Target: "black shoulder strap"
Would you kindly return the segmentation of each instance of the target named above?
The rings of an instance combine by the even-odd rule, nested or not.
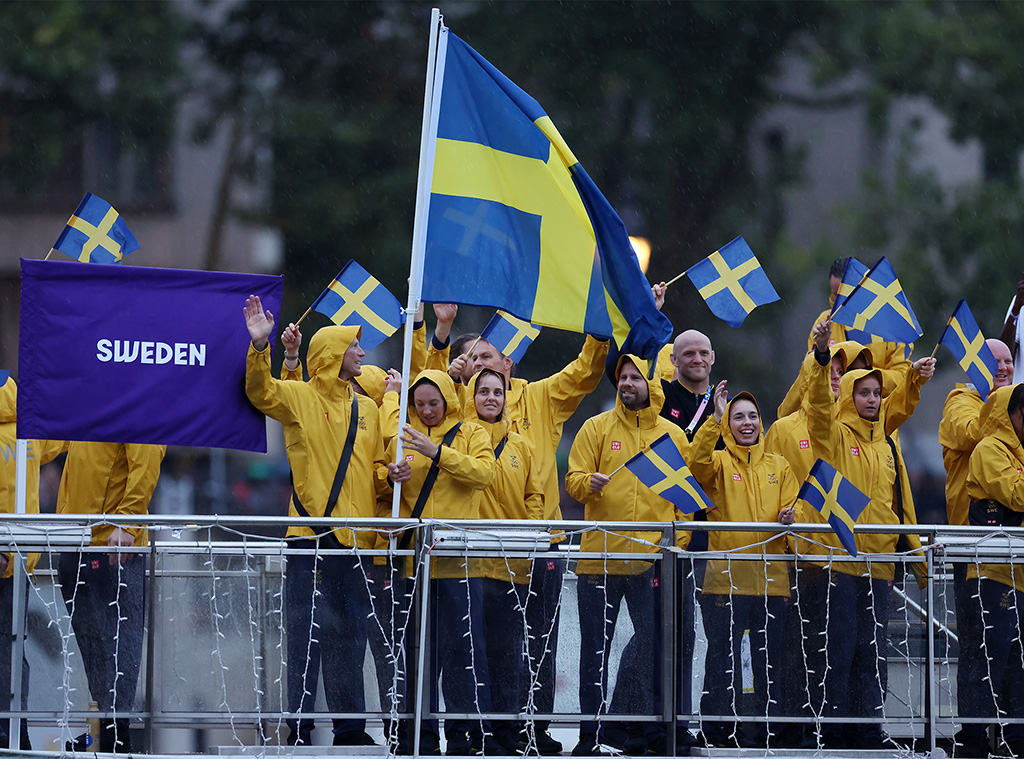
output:
[[[500,456],[504,448],[508,441],[508,435],[506,434],[501,440],[497,446],[494,451],[495,459],[500,459]]]
[[[892,437],[887,435],[886,440],[889,446],[893,456],[895,469],[896,473],[894,493],[896,502],[896,512],[900,525],[904,524],[904,506],[902,488],[902,480],[898,453]]]
[[[358,396],[353,390],[353,401],[348,431],[347,435],[323,516],[329,518],[332,514],[340,493],[344,481],[346,477],[354,447],[355,439],[358,427]],[[301,502],[295,489],[293,481],[293,501],[299,514],[304,517],[310,518],[310,514]],[[327,536],[334,539],[334,534],[330,527],[324,527]]]
[[[421,486],[420,492],[411,514],[411,519],[419,519],[425,507],[428,498],[436,480],[439,470],[439,462],[441,453],[440,448],[437,456],[433,461]],[[443,439],[440,447],[450,446],[461,427],[461,422],[458,422],[447,432]],[[412,536],[412,530],[407,530],[403,535],[398,548],[402,550],[407,548]]]

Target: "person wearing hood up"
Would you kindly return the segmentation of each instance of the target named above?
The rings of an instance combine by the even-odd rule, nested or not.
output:
[[[15,447],[17,439],[17,386],[14,379],[8,377],[6,382],[0,382],[0,471],[4,475],[0,480],[0,511],[13,514],[16,510],[16,470]],[[0,695],[11,694],[12,637],[9,633],[12,629],[13,599],[13,577],[17,562],[13,560],[16,553],[0,553]],[[66,444],[59,441],[28,440],[27,444],[26,513],[39,513],[39,490],[40,466],[54,459],[67,448]],[[23,669],[21,710],[28,710],[29,676],[29,664],[23,653]],[[27,724],[23,719],[20,723],[20,749],[31,750]],[[0,723],[0,748],[8,748],[10,744],[7,732],[8,722],[5,718]],[[40,554],[33,553],[26,556],[26,568],[30,575],[34,569]],[[27,607],[29,587],[26,583],[22,609],[27,618]],[[11,707],[9,695],[0,704],[0,710],[8,711]]]
[[[684,431],[659,415],[664,399],[660,379],[646,380],[648,363],[632,355],[622,355],[616,368],[617,394],[614,408],[585,421],[570,450],[566,487],[569,495],[584,504],[586,521],[670,522],[691,517],[679,515],[672,504],[649,489],[628,471],[608,475],[666,433],[688,460],[689,444]],[[637,660],[643,671],[641,679],[653,695],[653,713],[660,713],[660,689],[655,675],[661,668],[661,635],[656,623],[661,609],[658,564],[643,557],[660,551],[661,532],[632,532],[621,534],[592,529],[582,535],[580,552],[637,554],[634,560],[581,559],[576,566],[580,630],[579,708],[584,715],[597,714],[604,703],[612,701],[607,692],[609,652],[621,603],[625,599],[638,645]],[[649,751],[665,752],[665,725],[656,723],[627,723],[626,753],[634,755]],[[579,742],[573,750],[573,756],[599,756],[597,722],[587,719],[581,721]]]
[[[830,562],[827,557],[846,554],[834,533],[815,533],[808,539],[798,538],[798,552],[823,556],[822,564],[800,566],[798,581],[801,611],[811,622],[805,627],[807,666],[816,675],[808,679],[812,709],[826,716],[866,718],[860,723],[825,725],[821,732],[826,747],[880,749],[893,747],[879,725],[887,684],[886,631],[891,606],[895,568],[892,562]],[[886,379],[878,368],[847,371],[841,378],[838,400],[833,394],[829,379],[831,357],[827,347],[831,324],[827,318],[815,326],[815,364],[817,369],[808,386],[808,427],[812,454],[833,466],[871,500],[857,519],[858,523],[888,525],[917,524],[912,499],[904,498],[895,444],[889,436],[894,424],[910,417],[919,397],[919,387],[934,375],[935,358],[923,358],[914,363],[907,379],[914,389],[901,407],[889,409],[882,403]],[[855,534],[858,554],[896,553],[898,534]],[[826,523],[816,510],[802,508],[798,522]],[[909,551],[921,551],[918,535],[905,535]],[[816,687],[825,671],[823,695]]]
[[[999,715],[1018,719],[1024,717],[1024,652],[1021,640],[1021,620],[1024,615],[1024,568],[1019,564],[972,564],[967,567],[966,591],[975,597],[981,664],[979,675],[988,682],[974,700],[957,704],[960,717],[995,717]],[[996,531],[1002,526],[1021,526],[1024,507],[1024,385],[1016,384],[992,390],[981,412],[980,439],[970,456],[966,487],[970,499],[969,518],[971,524],[991,527]],[[956,756],[983,757],[988,754],[989,742],[985,723],[963,724],[957,736],[958,744]],[[1015,757],[1024,754],[1024,725],[999,725],[994,726],[997,748],[1002,742]]]
[[[494,481],[497,466],[489,434],[477,424],[460,421],[462,410],[453,381],[443,370],[422,370],[409,389],[409,422],[401,432],[405,456],[401,462],[387,464],[391,481],[401,484],[401,517],[432,519],[479,519],[482,494]],[[437,682],[440,677],[446,709],[456,713],[491,712],[489,671],[484,634],[483,590],[479,560],[450,558],[432,560],[430,638],[434,643],[434,666],[425,674],[431,690],[431,710],[437,710]],[[448,755],[468,755],[474,748],[488,754],[505,753],[513,749],[500,743],[501,737],[493,733],[487,720],[445,719],[445,731]],[[439,753],[440,746],[437,720],[424,720],[421,724],[420,753]],[[412,743],[407,724],[400,727],[400,754],[411,749]],[[394,460],[397,448],[397,438],[388,447],[388,460]]]
[[[288,513],[296,520],[287,532],[291,547],[309,552],[288,556],[286,576],[288,680],[287,685],[289,711],[300,713],[312,712],[321,667],[329,711],[359,713],[365,710],[362,671],[370,609],[366,575],[361,557],[350,552],[323,554],[319,550],[372,546],[376,533],[345,528],[326,529],[314,521],[318,518],[374,518],[378,499],[388,492],[386,465],[376,403],[352,390],[351,380],[360,375],[364,352],[359,344],[360,327],[330,326],[319,329],[311,338],[307,358],[309,382],[278,380],[271,376],[269,340],[275,325],[273,314],[265,312],[257,295],[246,299],[244,318],[251,337],[246,366],[246,394],[255,408],[282,423],[294,488]],[[374,745],[365,731],[365,719],[334,719],[333,745]],[[310,745],[314,722],[309,717],[289,721],[289,745]],[[313,626],[320,626],[317,636],[311,636]]]
[[[480,517],[484,519],[541,520],[543,511],[542,487],[533,466],[529,448],[521,436],[513,431],[503,413],[506,387],[504,375],[489,369],[483,369],[469,380],[462,419],[477,424],[488,432],[497,463],[495,480],[482,494]],[[530,676],[523,654],[526,637],[524,611],[526,607],[531,564],[528,559],[497,557],[482,559],[484,629],[491,686],[491,703],[495,712],[519,713],[526,704],[526,690]],[[521,737],[517,722],[494,722],[494,730],[502,744],[513,747],[522,742],[536,744],[536,735],[528,731]]]
[[[700,602],[708,644],[705,667],[705,683],[701,711],[704,715],[729,716],[739,712],[767,716],[778,715],[783,676],[782,652],[790,598],[788,570],[785,561],[712,559],[708,561]],[[730,399],[723,379],[715,390],[713,415],[698,430],[693,440],[689,468],[717,507],[708,511],[708,521],[790,523],[795,522],[795,503],[800,485],[784,457],[765,452],[758,404],[750,393],[743,392]],[[761,555],[780,555],[793,550],[784,534],[769,532],[734,532],[711,531],[708,550]],[[776,733],[768,733],[774,726],[756,722],[744,726],[741,735],[738,725],[719,721],[702,724],[708,745],[747,747],[774,747]],[[748,699],[742,686],[741,647],[744,630],[749,630],[754,692],[749,710],[744,704]],[[725,449],[715,450],[720,437]]]
[[[939,436],[946,473],[945,489],[948,521],[950,525],[969,525],[969,508],[971,499],[966,489],[971,456],[982,436],[982,412],[987,403],[972,384],[957,384],[946,398],[939,428]],[[954,563],[953,568],[956,625],[959,642],[959,653],[956,677],[957,701],[962,716],[971,716],[970,710],[989,696],[989,689],[984,680],[987,676],[986,663],[982,648],[981,610],[978,604],[977,588],[971,588],[967,582],[967,563]],[[993,390],[1013,383],[1014,367],[1011,352],[1001,340],[988,338],[985,342],[998,363],[993,379]],[[988,747],[984,724],[964,724],[954,738],[961,746],[956,747],[957,756],[971,756]]]
[[[578,357],[557,373],[535,382],[512,376],[515,363],[486,340],[477,340],[477,335],[461,335],[452,344],[469,345],[470,353],[457,355],[448,368],[448,374],[460,384],[483,368],[493,369],[505,376],[508,388],[504,415],[513,430],[522,436],[531,450],[532,460],[543,487],[544,520],[561,520],[561,515],[557,465],[557,455],[564,423],[573,415],[585,396],[593,392],[599,384],[610,344],[588,335]],[[529,596],[534,600],[526,606],[527,619],[531,633],[528,640],[530,659],[540,667],[533,697],[537,711],[547,713],[554,712],[555,665],[564,561],[560,557],[558,543],[553,541],[550,554],[533,560]],[[559,755],[564,747],[548,733],[549,721],[536,720],[537,749],[541,755]]]

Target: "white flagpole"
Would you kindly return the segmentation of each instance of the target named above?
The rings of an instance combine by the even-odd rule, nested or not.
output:
[[[404,457],[404,448],[402,442],[402,431],[407,420],[408,396],[410,383],[411,359],[413,339],[413,322],[420,305],[425,251],[426,219],[434,162],[439,107],[446,52],[447,29],[443,26],[439,9],[433,8],[431,15],[431,29],[427,65],[419,167],[418,172],[412,248],[402,370],[403,381],[400,391],[399,422],[395,463],[402,461]],[[401,484],[396,482],[393,495],[392,515],[395,519],[400,516]]]

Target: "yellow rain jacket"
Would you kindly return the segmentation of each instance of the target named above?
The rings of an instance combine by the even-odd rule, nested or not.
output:
[[[744,398],[758,405],[751,394],[742,392],[731,399],[720,423],[710,416],[698,429],[691,444],[690,469],[716,507],[707,511],[708,522],[778,522],[779,512],[795,503],[800,485],[785,458],[764,451],[763,434],[759,434],[757,444],[742,447],[735,440],[729,422],[729,413],[733,403]],[[708,562],[703,589],[704,593],[753,595],[790,596],[788,569],[785,561],[756,561],[715,559]],[[712,531],[709,535],[709,550],[761,554],[783,554],[791,551],[790,542],[783,533]],[[720,436],[724,442],[724,450],[714,450]]]
[[[946,472],[945,489],[948,523],[952,525],[967,525],[970,500],[967,490],[967,481],[971,455],[981,438],[981,415],[985,402],[973,385],[958,384],[947,396],[939,429],[939,442],[942,447],[943,462]]]
[[[881,379],[884,394],[887,384],[883,372],[877,369],[848,371],[841,379],[839,397],[835,401],[829,381],[829,366],[815,363],[819,370],[809,385],[808,427],[812,454],[828,462],[871,499],[857,520],[860,524],[899,524],[894,489],[897,478],[897,462],[886,439],[887,426],[908,417],[916,404],[923,379],[915,371],[909,380],[916,390],[916,400],[912,391],[906,405],[894,410],[892,419],[888,418],[889,404],[883,402],[878,421],[873,422],[860,417],[856,410],[852,394],[855,381],[873,373]],[[897,534],[855,534],[858,553],[893,553],[899,540]],[[832,566],[838,571],[857,576],[869,573],[875,579],[894,580],[894,566],[891,562],[865,564],[838,562]],[[904,524],[916,524],[916,514],[908,488],[903,488]],[[810,536],[813,540],[845,553],[837,537],[830,533],[817,533]],[[798,514],[798,522],[826,523],[815,509],[804,507]],[[801,553],[828,554],[828,549],[802,540],[797,547]],[[906,536],[910,550],[920,549],[920,537],[913,534]],[[915,564],[915,573],[922,570]]]
[[[566,485],[569,495],[584,504],[586,521],[615,521],[666,522],[690,520],[693,516],[680,514],[671,503],[644,485],[628,470],[616,473],[600,493],[590,492],[591,476],[596,473],[611,473],[667,432],[688,462],[690,455],[690,445],[682,428],[658,416],[665,401],[659,377],[647,382],[650,395],[649,406],[638,411],[628,410],[617,396],[614,409],[587,419],[576,437],[570,452]],[[645,554],[656,553],[663,536],[658,532],[607,533],[590,530],[582,535],[581,550],[587,552],[636,553],[639,559]],[[650,568],[652,562],[642,560],[609,560],[592,559],[578,561],[576,574],[640,574]],[[633,356],[622,355],[616,368],[617,378],[625,361],[632,361],[646,379],[648,363]],[[682,547],[688,544],[689,533],[684,534]],[[645,545],[630,538],[647,541],[655,545]]]
[[[14,379],[9,378],[0,389],[0,469],[4,476],[0,480],[0,509],[5,513],[14,513],[16,505],[16,466],[15,449],[17,438],[17,386]],[[26,513],[39,513],[39,490],[40,466],[50,461],[67,448],[65,443],[56,441],[27,440]],[[32,573],[40,554],[35,553],[27,555],[27,570]],[[12,578],[14,566],[10,561],[3,578]]]
[[[409,424],[441,447],[438,474],[420,515],[424,519],[480,519],[482,494],[494,481],[497,467],[489,435],[483,428],[471,422],[463,422],[449,446],[441,445],[444,437],[460,420],[462,411],[453,381],[446,372],[427,369],[418,375],[409,392]],[[401,485],[400,516],[407,518],[411,516],[432,463],[431,458],[405,447],[404,456],[412,468],[411,479]],[[441,423],[428,428],[415,413],[413,391],[417,384],[426,380],[439,388],[446,404],[445,415]],[[440,558],[433,561],[431,577],[481,576],[481,564],[479,559],[470,560],[465,570],[462,558]],[[389,461],[394,459],[398,440],[392,440],[388,447],[387,456]],[[390,501],[386,506],[390,517]]]
[[[1024,511],[1024,448],[1012,425],[1007,409],[1015,384],[993,390],[981,413],[981,438],[970,457],[967,479],[967,492],[971,501],[991,499],[1014,511]],[[1024,566],[1015,563],[1012,568],[1006,564],[968,564],[968,578],[982,577],[1024,591]]]
[[[813,349],[805,355],[796,379],[777,410],[777,418],[780,419],[798,411],[806,404],[807,393],[810,380],[815,374],[816,361]],[[829,346],[830,357],[842,356],[844,369],[854,362],[857,357],[863,354],[869,368],[873,366],[871,351],[855,341],[842,341]]]
[[[70,443],[58,494],[57,513],[136,515],[147,515],[149,503],[160,475],[160,466],[166,451],[166,446],[75,441]],[[92,545],[106,545],[114,529],[114,525],[98,525],[92,528]],[[142,527],[120,526],[135,537],[134,546],[145,545],[147,531]]]
[[[288,460],[292,470],[294,493],[290,503],[289,516],[303,516],[294,503],[296,495],[311,518],[323,517],[348,433],[354,396],[358,411],[357,431],[347,474],[331,516],[339,518],[371,518],[376,516],[376,498],[387,491],[386,463],[376,404],[370,398],[356,394],[350,383],[338,377],[344,355],[361,330],[353,326],[328,326],[317,331],[310,341],[307,359],[311,377],[308,382],[277,380],[271,376],[269,348],[258,351],[250,344],[247,360],[246,394],[258,410],[282,423]],[[322,531],[315,525],[298,524],[289,528],[288,536],[312,536]],[[339,528],[333,532],[340,543],[346,546],[354,545],[353,529]],[[374,541],[374,532],[361,532],[358,538],[358,546],[371,547]]]
[[[480,419],[473,401],[480,372],[470,380],[462,420],[478,425],[488,433],[492,450],[496,451],[504,438],[506,441],[497,460],[495,479],[482,494],[479,517],[485,519],[543,519],[543,490],[532,465],[530,450],[523,438],[511,430],[511,425],[502,417],[492,424]],[[482,559],[482,574],[492,579],[528,583],[532,561],[528,559],[508,559],[498,557]]]

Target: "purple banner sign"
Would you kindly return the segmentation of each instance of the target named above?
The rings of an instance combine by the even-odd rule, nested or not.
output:
[[[242,312],[246,296],[258,294],[267,309],[279,315],[283,280],[275,276],[137,267],[119,267],[22,259],[19,354],[18,438],[137,443],[214,447],[266,452],[266,419],[249,404],[244,391],[245,362],[249,338]]]

